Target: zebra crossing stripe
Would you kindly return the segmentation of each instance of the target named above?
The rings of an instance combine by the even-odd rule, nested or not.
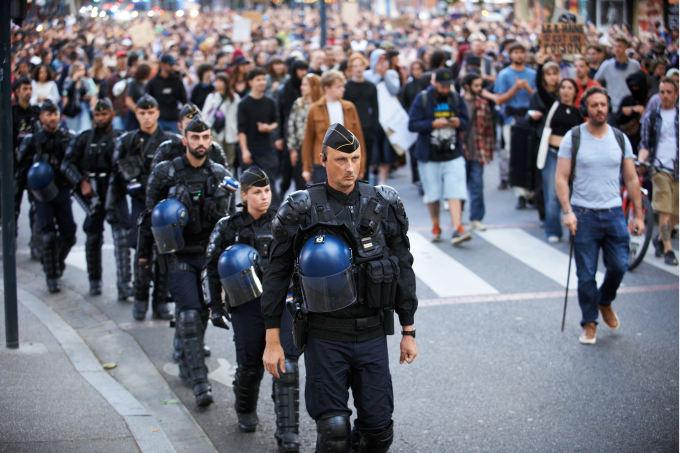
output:
[[[477,235],[511,256],[564,287],[566,286],[567,272],[569,265],[569,256],[518,227],[499,230],[475,231]],[[576,267],[575,263],[572,262],[569,284],[569,289],[577,289]],[[599,287],[605,276],[602,272],[597,272],[596,279]]]
[[[433,244],[420,233],[412,231],[408,234],[410,241],[412,254],[414,258],[413,268],[418,278],[440,297],[453,297],[498,294],[498,290]],[[452,281],[452,276],[455,276],[455,281]]]

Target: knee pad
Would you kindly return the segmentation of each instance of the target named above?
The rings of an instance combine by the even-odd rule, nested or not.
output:
[[[317,422],[317,449],[319,452],[342,453],[350,453],[350,434],[351,428],[349,416],[345,415],[323,415]]]

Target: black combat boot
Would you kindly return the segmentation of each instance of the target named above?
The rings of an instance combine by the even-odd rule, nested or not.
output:
[[[117,279],[118,300],[122,301],[134,295],[134,289],[131,282],[132,278],[132,274],[130,260],[130,252],[128,236],[129,233],[127,229],[120,227],[113,227],[114,251],[116,261]]]
[[[151,275],[150,263],[135,261],[135,268],[134,295],[133,315],[134,319],[140,321],[144,320],[149,303],[149,291]]]
[[[55,293],[60,291],[60,280],[59,282],[60,272],[59,250],[56,232],[47,232],[42,237],[42,261],[43,269],[45,273],[47,286],[50,293]]]
[[[103,242],[103,234],[88,234],[86,241],[86,258],[90,284],[90,295],[100,295],[102,292],[102,268],[101,249]]]
[[[239,430],[242,432],[254,432],[259,421],[256,411],[260,385],[264,372],[264,368],[261,364],[260,366],[252,367],[239,366],[235,374],[235,379],[233,382],[233,389],[235,396],[235,408],[238,418]]]
[[[393,441],[393,422],[391,422],[389,428],[383,432],[375,433],[366,433],[353,430],[351,434],[352,453],[388,453],[390,447]]]
[[[279,449],[279,453],[291,453],[300,451],[299,429],[299,375],[297,357],[286,357],[285,362],[285,373],[280,373],[280,379],[273,378],[272,387],[272,398],[274,402],[277,421],[277,430],[275,436]]]
[[[59,246],[59,274],[60,278],[63,274],[64,269],[65,271],[66,265],[65,260],[70,252],[71,249],[76,242],[76,236],[66,241]]]
[[[209,406],[213,401],[210,383],[207,376],[208,370],[206,365],[202,347],[204,334],[199,312],[195,310],[189,310],[180,313],[177,322],[176,326],[182,345],[182,352],[179,364],[180,368],[180,377],[191,385],[196,399],[197,406]]]

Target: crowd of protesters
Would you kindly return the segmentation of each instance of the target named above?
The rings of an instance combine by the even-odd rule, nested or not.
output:
[[[152,17],[143,12],[130,21],[92,19],[88,13],[45,21],[39,28],[35,16],[13,30],[13,79],[30,78],[32,86],[31,106],[39,106],[48,98],[60,106],[64,123],[77,133],[92,127],[92,109],[99,98],[110,97],[115,109],[114,127],[125,131],[139,128],[134,114],[136,101],[146,92],[158,100],[161,114],[158,124],[164,130],[177,133],[178,111],[188,101],[200,109],[232,168],[255,163],[271,177],[274,203],[278,203],[294,182],[295,189],[326,179],[318,157],[321,139],[329,124],[342,123],[358,137],[364,150],[363,177],[374,184],[385,184],[394,170],[410,161],[412,180],[431,210],[433,241],[441,240],[440,200],[451,215],[454,245],[473,238],[463,227],[462,211],[468,203],[470,228],[484,230],[484,168],[499,150],[500,190],[512,187],[517,199],[516,209],[536,208],[547,237],[552,243],[562,240],[561,214],[554,183],[558,148],[568,129],[585,121],[578,107],[582,93],[591,86],[605,86],[611,99],[608,123],[626,133],[636,153],[644,148],[646,157],[660,159],[656,142],[669,133],[666,91],[678,83],[678,31],[655,24],[651,31],[635,37],[625,23],[600,33],[593,24],[586,25],[587,48],[584,55],[545,55],[539,50],[540,23],[516,19],[511,12],[499,21],[485,21],[479,11],[451,8],[446,15],[405,14],[406,27],[362,9],[354,24],[343,23],[339,9],[329,7],[326,43],[320,43],[320,17],[314,7],[266,9],[247,42],[234,42],[232,32],[238,11],[204,11],[193,17],[159,13]],[[409,129],[419,137],[406,154],[392,145],[379,122],[379,84],[410,114]],[[677,145],[674,156],[664,156],[666,170],[671,176],[671,227],[677,223]],[[155,35],[143,41],[129,30],[146,23]],[[661,235],[654,243],[668,253],[669,243]],[[649,117],[665,119],[649,124]]]

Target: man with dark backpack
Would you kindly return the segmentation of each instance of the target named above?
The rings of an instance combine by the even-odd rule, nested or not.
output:
[[[436,242],[441,241],[441,230],[439,223],[440,200],[447,200],[453,228],[452,244],[456,245],[471,239],[472,235],[464,230],[461,222],[462,214],[462,201],[468,199],[466,181],[466,166],[461,132],[467,130],[469,121],[466,105],[457,94],[452,91],[453,75],[448,69],[440,68],[435,73],[434,85],[417,95],[412,104],[409,114],[409,131],[419,133],[415,148],[414,155],[418,162],[418,168],[423,186],[424,195],[433,225],[431,241]]]
[[[641,235],[645,230],[638,177],[633,160],[633,150],[627,137],[620,131],[607,125],[607,116],[611,109],[611,103],[607,90],[600,87],[591,87],[583,94],[580,107],[588,122],[575,127],[565,135],[559,149],[555,181],[557,194],[564,213],[564,224],[571,230],[578,283],[578,298],[582,313],[581,324],[584,330],[578,340],[583,344],[595,344],[598,308],[606,325],[613,330],[619,329],[619,321],[611,306],[627,268],[629,249],[629,235],[621,205],[619,176],[621,172],[636,213],[632,234]],[[602,249],[606,271],[604,281],[598,290],[596,278],[599,250]]]

